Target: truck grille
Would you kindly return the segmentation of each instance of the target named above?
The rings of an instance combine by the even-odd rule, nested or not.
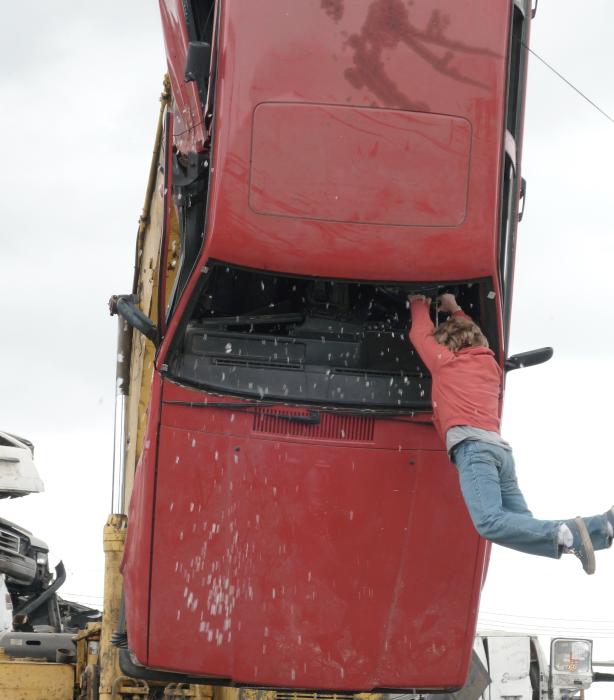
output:
[[[369,416],[346,415],[321,412],[319,424],[306,424],[293,422],[275,415],[281,413],[287,416],[289,412],[287,408],[273,408],[267,409],[259,408],[255,411],[253,423],[253,431],[259,433],[265,433],[304,438],[325,439],[343,441],[372,441],[374,433],[374,419]],[[310,412],[305,410],[291,412],[299,416],[308,416]]]
[[[20,537],[7,530],[0,528],[0,552],[8,554],[15,554],[19,555],[20,551]]]

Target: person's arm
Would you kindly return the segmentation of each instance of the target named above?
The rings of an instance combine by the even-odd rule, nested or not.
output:
[[[455,296],[450,293],[446,293],[439,296],[438,301],[439,302],[438,309],[439,311],[450,314],[454,316],[458,316],[466,318],[469,320],[473,321],[470,316],[463,311],[456,301]]]
[[[434,327],[429,314],[430,300],[421,295],[410,295],[409,299],[411,308],[411,315],[412,323],[409,335],[410,340],[422,360],[431,373],[434,367],[451,354],[449,349],[435,340],[433,336]]]

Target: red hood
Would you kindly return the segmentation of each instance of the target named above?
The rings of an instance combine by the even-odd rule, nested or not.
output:
[[[288,437],[288,421],[260,423],[249,413],[163,404],[153,510],[155,525],[151,571],[148,647],[135,650],[139,659],[149,666],[191,674],[223,676],[235,682],[285,687],[367,691],[375,688],[456,687],[463,684],[472,644],[483,565],[484,545],[471,525],[458,486],[456,475],[431,425],[380,420],[356,430],[349,421],[345,431],[324,426],[318,435]],[[135,569],[133,556],[123,570],[131,590],[149,588],[143,569]],[[198,399],[198,394],[170,386],[164,397]],[[128,599],[129,637],[133,648],[130,621],[139,618]],[[138,521],[132,524],[131,540],[137,542]],[[136,480],[135,495],[145,487]]]

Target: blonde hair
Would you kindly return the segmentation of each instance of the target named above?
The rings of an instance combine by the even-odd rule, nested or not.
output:
[[[472,321],[463,317],[453,316],[446,321],[440,324],[433,332],[433,336],[437,342],[444,345],[454,353],[466,347],[489,347],[488,341],[478,326]]]

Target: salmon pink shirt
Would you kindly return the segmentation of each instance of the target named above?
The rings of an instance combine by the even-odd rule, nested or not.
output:
[[[481,347],[469,347],[453,353],[444,345],[437,342],[433,336],[434,327],[429,314],[429,303],[418,298],[411,303],[411,315],[412,321],[409,338],[432,376],[432,393],[433,415],[436,428],[443,441],[448,430],[454,426],[465,425],[500,433],[500,398],[502,382],[502,372],[491,349]],[[470,318],[460,310],[453,314]]]

